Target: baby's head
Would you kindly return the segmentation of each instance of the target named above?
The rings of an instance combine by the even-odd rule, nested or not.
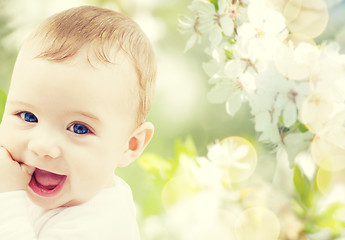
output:
[[[149,41],[136,23],[121,14],[105,9],[88,6],[84,6],[65,11],[49,18],[31,35],[20,50],[14,70],[5,110],[0,130],[1,138],[0,144],[9,150],[14,160],[21,162],[35,169],[27,189],[28,196],[37,204],[48,209],[64,206],[78,205],[93,197],[102,189],[113,185],[113,171],[118,166],[126,166],[140,155],[152,137],[153,127],[151,123],[145,121],[153,93],[156,70],[154,55]]]
[[[156,72],[156,65],[154,54],[150,43],[146,36],[135,22],[122,14],[106,9],[89,6],[77,7],[53,16],[40,25],[38,29],[32,34],[30,43],[38,47],[35,57],[47,60],[53,62],[63,62],[68,61],[76,57],[82,57],[77,60],[79,61],[83,60],[88,62],[90,66],[97,67],[98,64],[109,65],[108,67],[115,67],[123,62],[123,56],[132,66],[137,79],[124,79],[121,81],[136,81],[132,89],[132,96],[131,103],[135,108],[136,120],[136,124],[140,124],[144,121],[150,107],[151,100],[153,95],[153,88]],[[29,45],[30,48],[34,47]]]

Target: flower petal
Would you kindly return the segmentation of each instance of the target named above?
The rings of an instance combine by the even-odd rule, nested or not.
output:
[[[231,36],[233,34],[234,30],[234,23],[230,17],[222,17],[220,20],[220,24],[224,34],[227,36]]]
[[[288,101],[283,110],[283,121],[286,127],[289,127],[295,123],[297,119],[297,111],[296,106],[292,101]]]
[[[238,91],[238,93],[234,93],[226,102],[226,111],[229,115],[234,116],[240,108],[242,103],[241,95]]]

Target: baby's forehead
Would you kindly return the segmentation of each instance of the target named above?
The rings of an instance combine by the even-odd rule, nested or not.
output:
[[[109,62],[104,61],[97,53],[93,46],[86,46],[80,49],[75,55],[65,59],[55,60],[47,59],[40,56],[41,48],[35,41],[28,41],[22,47],[18,56],[16,65],[29,65],[34,62],[41,61],[48,62],[55,66],[64,66],[73,70],[70,73],[78,76],[78,74],[82,75],[86,72],[90,72],[95,73],[95,80],[99,84],[107,85],[110,82],[103,79],[105,75],[114,81],[118,81],[122,82],[121,84],[125,83],[126,89],[123,89],[129,91],[132,96],[131,99],[137,99],[139,87],[139,82],[136,69],[132,61],[124,51],[115,49],[110,52]]]
[[[61,107],[65,108],[72,107],[82,99],[87,105],[92,104],[97,111],[107,107],[109,113],[114,112],[120,113],[120,115],[130,115],[131,119],[135,119],[138,111],[138,93],[139,89],[137,76],[133,65],[128,57],[123,53],[118,53],[114,59],[116,61],[109,63],[102,62],[96,56],[89,54],[88,49],[82,49],[74,56],[65,60],[53,61],[38,57],[36,57],[38,51],[29,44],[27,44],[21,49],[13,74],[11,87],[10,89],[11,95],[16,96],[23,100],[30,99],[30,93],[37,93],[41,96],[36,99],[42,99],[46,102],[52,101],[52,106],[62,97],[70,103]],[[40,105],[40,100],[32,104],[35,105]]]
[[[124,50],[119,46],[117,44],[113,45],[109,43],[104,43],[102,45],[95,43],[90,43],[83,46],[79,48],[75,54],[63,57],[63,55],[54,57],[45,55],[46,49],[54,42],[42,42],[38,37],[34,37],[27,39],[20,50],[19,56],[24,55],[28,61],[31,59],[44,59],[53,62],[57,63],[78,64],[87,64],[93,67],[97,68],[102,66],[113,67],[115,68],[122,64],[128,64],[132,66],[136,73],[136,67],[129,53]]]

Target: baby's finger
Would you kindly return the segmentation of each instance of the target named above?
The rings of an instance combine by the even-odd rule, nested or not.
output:
[[[21,164],[21,167],[23,171],[27,173],[27,174],[31,176],[35,170],[35,168],[31,166],[29,166],[25,164]]]
[[[0,159],[11,159],[12,161],[12,158],[8,151],[4,147],[0,146]]]

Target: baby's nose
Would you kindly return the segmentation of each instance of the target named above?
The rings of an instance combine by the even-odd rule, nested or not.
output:
[[[61,150],[57,142],[55,141],[53,136],[39,136],[41,137],[36,137],[30,140],[28,144],[28,149],[40,157],[46,157],[55,159],[61,156]]]

